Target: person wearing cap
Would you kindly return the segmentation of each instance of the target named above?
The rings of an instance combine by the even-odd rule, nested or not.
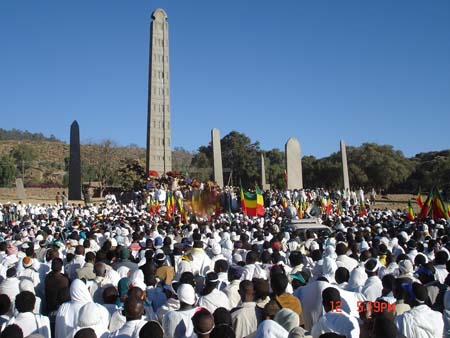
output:
[[[245,337],[253,332],[257,331],[258,322],[255,299],[255,294],[253,285],[254,284],[250,281],[245,280],[240,283],[239,287],[239,291],[241,298],[241,302],[240,306],[235,308],[231,310],[232,322],[232,326],[234,330],[237,337]]]
[[[191,337],[194,332],[193,324],[191,319],[199,307],[195,306],[197,301],[194,288],[189,284],[181,284],[177,289],[177,293],[180,304],[179,310],[174,310],[167,312],[163,317],[162,324],[166,338],[178,338]]]
[[[18,276],[19,280],[26,279],[28,279],[32,281],[35,288],[40,282],[40,278],[39,274],[35,269],[33,264],[33,260],[31,257],[27,256],[22,259],[22,264],[23,268],[22,270],[18,272]]]
[[[174,267],[168,265],[167,262],[167,258],[163,251],[162,250],[158,250],[155,256],[154,260],[156,264],[156,268],[155,277],[159,278],[160,280],[164,281],[165,285],[169,285],[172,283],[175,273]]]
[[[113,264],[113,269],[117,271],[120,267],[127,267],[131,272],[132,273],[137,270],[139,269],[139,265],[129,260],[131,255],[130,251],[127,247],[123,247],[120,251],[119,257],[120,257],[118,261],[117,262]]]
[[[205,285],[200,298],[199,297],[198,305],[206,308],[213,313],[218,307],[223,307],[229,310],[230,306],[229,301],[225,293],[219,290],[218,291],[219,280],[218,276],[216,272],[207,272],[205,280]]]
[[[364,295],[368,301],[375,301],[379,297],[381,297],[383,288],[382,283],[379,277],[378,278],[378,273],[380,265],[376,258],[368,259],[364,265],[365,271],[368,277],[361,291]]]
[[[399,271],[399,278],[404,278],[409,280],[409,284],[417,281],[416,277],[414,275],[414,266],[411,260],[409,259],[404,259],[400,261],[399,261],[398,265]]]
[[[431,337],[436,338],[440,338],[444,336],[444,321],[441,313],[432,310],[426,303],[428,296],[426,287],[418,283],[411,284],[402,284],[407,291],[407,302],[411,307],[411,309],[396,317],[395,322],[400,334],[408,338],[426,338]]]

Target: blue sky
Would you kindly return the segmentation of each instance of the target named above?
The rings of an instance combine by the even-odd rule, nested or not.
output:
[[[341,137],[349,145],[359,145],[364,142],[391,144],[409,156],[425,151],[445,149],[450,147],[450,0],[380,0],[374,1],[348,0],[288,0],[270,1],[230,0],[226,1],[198,0],[114,0],[40,1],[2,0],[0,6],[0,127],[25,129],[68,140],[70,123],[78,119],[82,141],[97,141],[109,138],[123,145],[134,144],[145,146],[148,73],[149,31],[151,12],[158,7],[164,8],[169,15],[171,78],[172,144],[192,151],[209,142],[211,128],[218,127],[223,135],[236,129],[261,142],[262,149],[282,148],[290,136],[300,139],[304,154],[322,157],[338,150]]]

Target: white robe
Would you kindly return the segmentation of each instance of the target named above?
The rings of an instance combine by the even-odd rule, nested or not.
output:
[[[309,331],[312,328],[313,324],[317,322],[324,312],[322,304],[322,292],[325,288],[333,286],[327,282],[319,281],[312,281],[305,286],[299,288],[294,292],[294,296],[300,299],[302,306],[302,312],[304,323],[305,329]]]
[[[32,334],[41,334],[45,338],[51,338],[50,322],[48,317],[30,312],[26,312],[24,313],[19,313],[4,324],[3,329],[7,326],[13,324],[17,325],[21,328],[23,332],[23,336],[26,337]]]
[[[354,317],[350,316],[344,312],[329,312],[322,316],[319,320],[313,327],[311,331],[312,338],[317,338],[321,335],[328,332],[333,332],[342,335],[344,335],[348,338],[359,338],[360,334],[360,330],[358,322]]]
[[[289,334],[283,327],[276,322],[272,320],[264,320],[258,327],[257,331],[256,332],[256,338],[287,338]]]
[[[426,305],[419,305],[404,313],[396,317],[395,322],[399,330],[399,333],[408,338],[442,338],[444,331],[444,321],[441,313],[432,310]]]
[[[82,307],[87,303],[92,302],[92,298],[90,294],[87,286],[79,279],[75,279],[72,283],[70,287],[70,291],[71,301],[62,304],[59,309],[57,313],[55,325],[55,338],[72,338],[76,332],[78,321],[79,312]]]
[[[241,300],[241,298],[239,292],[239,288],[240,280],[233,280],[223,291],[226,295],[229,301],[229,309],[233,309],[233,308],[237,307]]]
[[[214,312],[217,308],[222,307],[227,308],[225,309],[230,310],[230,304],[229,300],[224,292],[214,289],[210,294],[203,296],[199,298],[198,305],[207,308],[211,313],[215,313]]]
[[[110,315],[107,309],[103,306],[99,304],[89,302],[84,305],[80,310],[78,320],[76,332],[82,328],[92,328],[95,332],[98,338],[106,338],[109,334],[108,328],[110,319]]]
[[[367,275],[363,267],[356,267],[350,274],[350,278],[346,289],[349,291],[357,292],[361,292],[362,288],[364,285],[367,279]]]
[[[15,298],[20,292],[19,285],[20,281],[16,277],[12,277],[4,280],[0,285],[0,294],[5,294],[9,297],[11,302],[14,303],[15,299]]]
[[[367,299],[369,301],[374,301],[379,297],[381,297],[383,288],[381,280],[376,276],[372,276],[367,279],[361,291]]]
[[[144,320],[133,320],[131,321],[127,321],[120,329],[116,331],[111,333],[108,338],[139,338],[139,333],[143,325],[144,326],[147,322]]]
[[[164,338],[179,338],[190,337],[194,334],[193,329],[192,317],[197,310],[197,308],[187,309],[189,310],[175,311],[170,311],[163,316],[162,324],[164,331]]]

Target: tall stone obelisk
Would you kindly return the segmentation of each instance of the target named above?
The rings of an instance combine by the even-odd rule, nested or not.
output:
[[[343,177],[344,187],[344,191],[347,193],[349,193],[350,189],[349,178],[348,167],[346,150],[346,146],[343,140],[340,141],[340,146],[342,159]]]
[[[285,146],[286,167],[287,177],[287,189],[302,189],[303,187],[302,169],[301,156],[301,151],[300,144],[297,138],[289,138]]]
[[[172,170],[172,163],[170,141],[171,143],[170,114],[169,45],[169,33],[168,28],[167,15],[163,9],[156,9],[152,14],[152,20],[150,30],[150,47],[149,70],[148,101],[147,138],[146,161],[146,171],[152,170],[157,171],[160,175]]]
[[[80,141],[79,126],[76,120],[71,124],[70,133],[70,146],[69,169],[69,179],[68,200],[81,200],[81,166],[80,145]]]
[[[221,150],[221,144],[220,133],[218,129],[215,128],[211,130],[211,140],[213,152],[214,181],[216,182],[218,186],[222,187],[224,186],[223,177],[222,157]]]
[[[263,190],[266,190],[270,187],[268,187],[266,182],[265,165],[265,161],[264,156],[261,152],[261,185]]]

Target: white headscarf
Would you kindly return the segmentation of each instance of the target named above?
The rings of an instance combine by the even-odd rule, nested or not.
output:
[[[71,302],[74,303],[85,303],[92,302],[92,298],[89,291],[87,286],[84,282],[79,279],[75,279],[72,283],[70,287],[70,292]]]
[[[322,270],[322,274],[330,283],[334,283],[335,281],[335,271],[337,270],[337,266],[336,261],[328,257],[323,258]]]
[[[137,269],[139,270],[134,271],[130,278],[131,283],[133,286],[134,287],[139,287],[144,293],[147,287],[144,280],[144,275],[142,270],[141,269]]]
[[[286,308],[283,308],[277,312],[274,318],[274,320],[289,332],[296,327],[298,327],[300,323],[299,322],[299,315],[290,309]]]
[[[112,269],[111,269],[106,272],[105,278],[111,281],[111,284],[116,287],[118,286],[118,283],[121,278],[118,272]]]
[[[276,322],[272,320],[264,320],[259,326],[256,333],[256,338],[287,338],[288,336],[288,331],[287,331],[281,326]]]
[[[80,310],[86,303],[92,302],[92,298],[88,289],[86,285],[79,279],[75,279],[72,283],[70,287],[70,293],[71,301],[62,304],[59,309],[57,313],[55,325],[55,337],[66,337],[70,338],[74,336],[75,332],[78,325],[78,318]]]
[[[120,278],[121,280],[121,278],[128,277],[128,274],[130,270],[129,268],[125,266],[122,266],[117,269],[117,273],[119,274]]]
[[[95,332],[98,338],[107,336],[109,332],[108,330],[109,320],[109,314],[107,310],[102,305],[94,303],[87,303],[80,309],[78,319],[78,325],[77,330],[84,328],[92,328]]]
[[[20,292],[24,291],[28,291],[34,294],[35,296],[35,290],[33,282],[29,279],[25,278],[26,279],[22,279],[19,284],[19,288]]]
[[[360,292],[365,283],[367,279],[368,278],[366,273],[362,267],[356,267],[350,274],[350,276],[348,284],[348,291],[359,292]]]

